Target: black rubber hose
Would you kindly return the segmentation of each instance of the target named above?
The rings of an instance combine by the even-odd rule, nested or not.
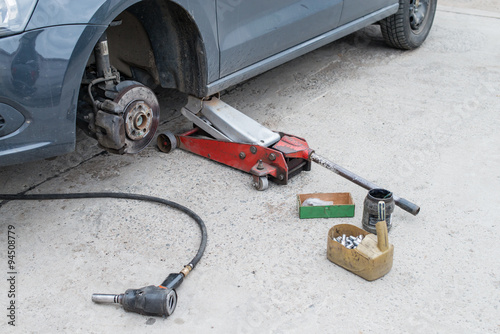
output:
[[[170,201],[162,198],[137,194],[108,192],[96,192],[94,193],[78,193],[56,194],[17,195],[4,194],[0,194],[0,200],[12,201],[13,200],[47,200],[70,199],[101,198],[108,198],[129,199],[134,200],[154,202],[166,205],[185,213],[195,220],[201,231],[201,242],[197,253],[188,265],[193,269],[200,260],[205,250],[207,242],[207,234],[206,227],[202,219],[194,212],[188,208],[175,202]]]

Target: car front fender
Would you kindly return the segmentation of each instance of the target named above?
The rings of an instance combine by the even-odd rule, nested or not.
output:
[[[39,0],[36,6],[32,16],[25,30],[31,30],[38,29],[50,26],[77,24],[91,24],[108,26],[114,18],[127,8],[141,0],[89,0],[81,1],[59,0]]]

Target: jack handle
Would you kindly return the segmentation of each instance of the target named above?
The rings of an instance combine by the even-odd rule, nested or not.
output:
[[[330,170],[352,182],[368,190],[379,188],[382,188],[375,184],[359,176],[323,157],[313,152],[309,156],[310,160]],[[397,206],[406,211],[416,216],[420,210],[419,206],[405,199],[393,194],[393,198]]]

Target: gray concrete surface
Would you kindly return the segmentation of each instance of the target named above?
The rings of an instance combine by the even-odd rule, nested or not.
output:
[[[318,166],[294,178],[287,187],[272,184],[266,192],[253,191],[249,175],[178,150],[166,156],[152,146],[135,156],[103,155],[92,140],[80,133],[76,152],[51,160],[0,169],[0,192],[17,193],[30,189],[29,193],[107,191],[147,194],[168,198],[194,209],[207,223],[209,242],[204,258],[179,289],[179,302],[175,313],[167,320],[123,312],[119,307],[92,304],[90,297],[93,292],[120,293],[127,289],[161,283],[168,273],[178,271],[194,256],[199,238],[198,227],[187,217],[159,206],[122,200],[70,200],[47,202],[11,202],[0,208],[1,281],[0,286],[2,317],[0,333],[8,333],[347,333],[500,333],[500,253],[497,242],[500,201],[500,56],[498,7],[496,1],[478,2],[473,11],[442,0],[431,35],[420,49],[408,53],[385,47],[377,27],[371,27],[304,56],[223,93],[223,99],[268,127],[305,137],[318,153],[422,206],[421,213],[416,218],[397,208],[393,215],[394,226],[388,237],[395,247],[393,268],[385,277],[370,283],[326,260],[326,232],[335,224],[348,223],[361,227],[362,203],[367,191]],[[299,220],[295,195],[312,192],[351,192],[356,204],[355,218]],[[16,327],[7,325],[7,225],[16,226]],[[163,96],[164,129],[179,131],[190,127],[177,113],[183,97],[172,97]]]

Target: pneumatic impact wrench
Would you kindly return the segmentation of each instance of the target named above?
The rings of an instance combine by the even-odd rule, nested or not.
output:
[[[152,285],[136,289],[128,289],[122,294],[92,294],[92,301],[96,303],[110,303],[121,304],[126,311],[138,313],[143,315],[168,317],[173,313],[177,304],[177,294],[175,290],[182,282],[185,274],[181,273],[173,273],[168,276],[162,284],[158,286]]]

